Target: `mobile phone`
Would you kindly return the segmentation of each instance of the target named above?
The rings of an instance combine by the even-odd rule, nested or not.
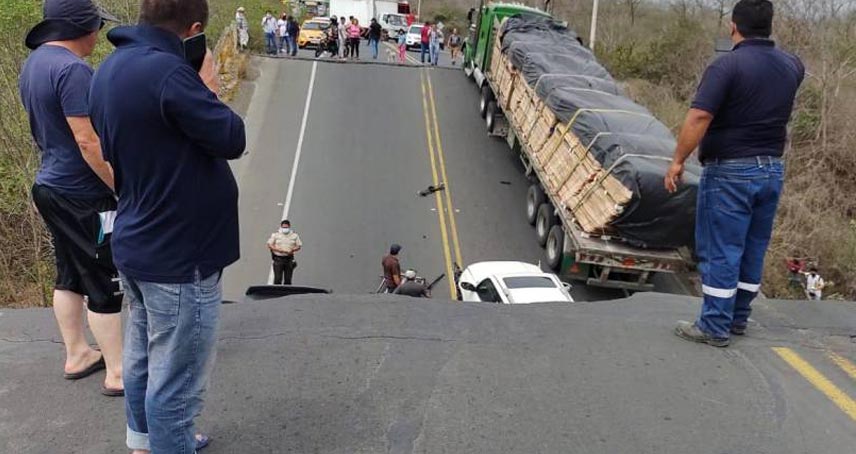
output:
[[[207,50],[206,38],[204,33],[201,33],[183,40],[183,47],[185,59],[190,63],[193,68],[198,72],[202,67]]]

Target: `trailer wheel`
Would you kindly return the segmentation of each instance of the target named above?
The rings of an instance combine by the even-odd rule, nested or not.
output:
[[[558,225],[558,220],[554,212],[553,206],[549,203],[544,203],[539,206],[536,223],[536,236],[539,245],[543,247],[546,245],[549,233],[553,226]]]
[[[487,109],[490,102],[495,100],[494,95],[489,85],[486,84],[481,87],[481,93],[479,107],[480,115],[484,118],[487,113]]]
[[[485,118],[487,131],[491,135],[494,131],[498,107],[495,101],[490,101],[488,104]]]
[[[549,232],[546,244],[547,265],[554,271],[559,271],[562,263],[563,257],[564,244],[565,234],[561,225],[554,225]]]
[[[526,203],[526,217],[530,225],[535,225],[539,208],[546,200],[546,196],[545,194],[538,184],[533,184],[528,188]]]

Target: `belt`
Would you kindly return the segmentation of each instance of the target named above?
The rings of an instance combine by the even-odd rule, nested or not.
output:
[[[703,166],[727,164],[756,164],[759,166],[774,164],[780,164],[784,160],[780,157],[764,155],[765,156],[757,156],[738,158],[711,158],[705,159],[702,163]]]

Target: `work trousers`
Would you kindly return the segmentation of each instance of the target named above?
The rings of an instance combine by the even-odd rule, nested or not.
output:
[[[706,162],[698,191],[696,227],[696,249],[703,286],[703,305],[697,324],[701,330],[717,339],[728,338],[731,325],[745,326],[751,313],[750,304],[759,292],[765,255],[770,239],[784,180],[784,166],[780,159],[764,156],[759,157]]]
[[[294,266],[294,256],[275,256],[273,260],[274,285],[291,285],[292,281]]]

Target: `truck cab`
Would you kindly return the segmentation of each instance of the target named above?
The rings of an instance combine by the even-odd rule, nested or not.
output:
[[[468,13],[469,30],[463,46],[464,68],[467,75],[474,78],[477,84],[481,87],[485,81],[484,71],[490,67],[491,50],[494,39],[494,22],[498,23],[507,17],[518,15],[526,15],[538,17],[550,18],[551,16],[546,12],[519,4],[493,3],[485,4],[483,0],[478,9],[472,8]]]

